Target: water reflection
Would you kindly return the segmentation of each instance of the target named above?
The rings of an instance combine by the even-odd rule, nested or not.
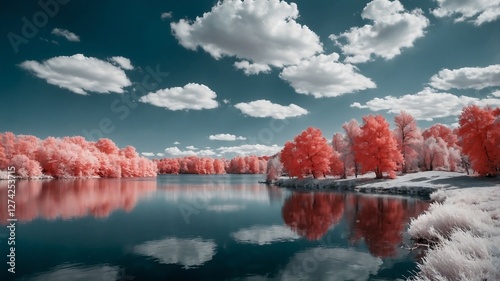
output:
[[[298,239],[299,237],[296,233],[292,231],[287,227],[280,225],[273,225],[269,226],[255,226],[248,228],[242,229],[230,235],[237,241],[243,243],[262,245],[270,244],[275,242],[288,241],[292,241]]]
[[[127,211],[131,211],[135,206],[139,198],[147,195],[156,190],[156,180],[112,179],[86,179],[84,180],[54,180],[50,181],[28,180],[21,180],[16,183],[16,218],[22,222],[28,222],[37,218],[42,218],[50,220],[59,218],[68,219],[90,216],[102,218],[107,216],[114,211],[121,209]],[[7,181],[0,181],[0,202],[7,202]],[[5,223],[8,217],[7,208],[0,208],[0,219],[1,223]]]
[[[216,252],[216,244],[211,240],[204,240],[200,238],[190,239],[170,238],[166,238],[161,240],[149,241],[139,245],[135,246],[133,251],[137,254],[151,257],[152,258],[163,264],[176,264],[183,265],[184,269],[189,269],[189,268],[203,265],[205,262],[210,261]]]
[[[405,198],[395,198],[384,196],[357,196],[351,195],[347,197],[350,208],[347,216],[351,230],[351,242],[355,243],[363,239],[372,254],[381,257],[390,257],[396,255],[397,246],[401,244],[402,240],[402,233],[410,220],[410,218],[416,216],[428,208],[429,203]]]
[[[93,266],[86,266],[79,264],[65,264],[56,267],[50,271],[39,274],[28,280],[33,281],[44,281],[48,280],[55,281],[66,281],[70,280],[87,281],[114,281],[119,279],[119,267],[115,266],[111,266],[106,264]]]
[[[292,258],[290,262],[285,268],[281,276],[281,280],[285,280],[289,281],[296,280],[324,280],[341,281],[346,280],[363,281],[368,280],[371,274],[376,274],[379,270],[383,262],[381,259],[373,256],[368,253],[360,252],[352,249],[330,248],[322,248],[318,247],[295,254]]]
[[[274,186],[270,187],[260,184],[220,184],[215,183],[211,184],[199,184],[193,185],[171,184],[160,186],[158,188],[166,193],[165,200],[173,202],[187,201],[196,202],[203,202],[213,199],[229,201],[237,201],[256,202],[276,204],[281,204],[284,200],[286,191]],[[227,206],[221,208],[230,209],[232,208],[228,206]],[[213,210],[216,211],[217,207]]]
[[[344,210],[344,199],[341,194],[333,193],[295,193],[287,199],[282,208],[282,216],[285,223],[293,230],[297,232],[300,236],[305,237],[310,240],[317,240],[325,235],[329,228],[337,224],[342,217]]]
[[[379,257],[388,257],[396,255],[397,247],[402,241],[402,234],[411,217],[415,217],[428,208],[429,203],[409,198],[368,195],[329,193],[293,193],[285,202],[282,209],[282,216],[285,223],[299,235],[310,240],[317,240],[321,238],[340,221],[343,215],[349,227],[350,236],[350,242],[355,244],[363,240],[373,255]]]

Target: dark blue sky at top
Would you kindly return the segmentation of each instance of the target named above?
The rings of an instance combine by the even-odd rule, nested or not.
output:
[[[378,87],[335,97],[314,98],[313,96],[296,93],[289,83],[279,78],[280,69],[273,67],[271,72],[248,76],[233,66],[235,57],[224,57],[217,60],[200,48],[195,51],[184,48],[172,34],[170,23],[185,19],[193,20],[211,10],[217,1],[137,1],[81,1],[73,0],[59,7],[59,11],[34,33],[26,44],[20,44],[17,54],[6,36],[11,32],[22,35],[23,16],[32,22],[35,14],[42,10],[37,1],[2,0],[0,4],[0,75],[2,83],[0,89],[0,132],[11,131],[17,134],[30,134],[38,137],[83,135],[84,130],[98,129],[104,117],[112,121],[113,131],[102,135],[115,141],[118,146],[133,145],[140,152],[163,152],[166,147],[178,146],[181,150],[190,145],[201,148],[208,146],[215,149],[221,146],[236,146],[248,143],[274,144],[281,145],[309,126],[319,127],[327,138],[340,131],[343,123],[355,117],[360,122],[364,114],[383,114],[391,123],[394,116],[385,110],[376,112],[349,106],[356,101],[362,104],[376,97],[395,96],[418,93],[426,86],[430,78],[444,68],[481,67],[500,63],[500,20],[476,26],[466,22],[456,23],[450,18],[437,18],[429,12],[438,5],[433,1],[401,1],[406,10],[421,9],[430,22],[424,37],[415,40],[413,47],[403,49],[401,54],[389,60],[377,57],[372,61],[355,64],[361,74],[373,80]],[[112,103],[123,96],[117,93],[80,95],[48,83],[18,66],[24,61],[31,60],[41,62],[57,56],[69,56],[81,54],[103,60],[113,56],[122,56],[130,59],[136,69],[124,71],[134,86],[124,88],[130,94],[148,74],[147,67],[169,73],[154,90],[183,86],[189,83],[204,84],[216,93],[219,106],[213,109],[174,111],[135,101],[128,114],[111,110]],[[369,1],[329,0],[314,1],[296,0],[300,15],[297,22],[308,27],[319,36],[326,54],[339,53],[341,62],[345,57],[340,48],[327,38],[331,34],[339,34],[353,27],[360,27],[371,22],[361,18],[361,12]],[[282,105],[293,103],[308,110],[309,114],[286,119],[284,128],[269,135],[270,121],[280,126],[284,121],[270,118],[256,118],[245,115],[233,105],[260,99],[266,99]],[[207,136],[223,133],[246,137],[246,141],[229,142],[209,140]],[[55,28],[66,29],[78,35],[81,42],[71,42],[50,33]],[[418,125],[424,128],[438,122],[448,124],[456,123],[456,115],[427,121],[419,120]],[[451,89],[448,93],[484,98],[490,89],[480,91]],[[160,13],[172,12],[172,19],[160,19]],[[139,91],[134,94],[139,97],[147,94]],[[231,101],[225,105],[224,99]]]

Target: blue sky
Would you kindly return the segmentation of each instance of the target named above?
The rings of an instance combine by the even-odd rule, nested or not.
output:
[[[445,0],[403,1],[375,0],[371,2],[346,0],[291,1],[147,1],[74,1],[63,0],[19,1],[7,0],[0,3],[0,27],[3,38],[0,42],[0,73],[3,82],[0,88],[0,130],[40,137],[82,135],[93,141],[100,136],[112,139],[121,147],[131,144],[147,155],[183,156],[187,155],[232,157],[236,154],[270,154],[308,126],[319,127],[328,139],[348,120],[368,114],[383,114],[391,123],[395,113],[405,110],[413,114],[422,128],[438,123],[454,126],[462,106],[469,104],[500,106],[500,1],[457,1]]]

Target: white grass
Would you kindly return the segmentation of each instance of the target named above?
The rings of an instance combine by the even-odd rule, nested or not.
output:
[[[429,210],[411,222],[409,232],[412,237],[438,241],[437,247],[429,250],[419,266],[419,272],[409,280],[421,281],[434,280],[491,281],[500,279],[500,183],[496,184],[493,178],[493,185],[482,187],[453,189],[454,187],[431,194],[431,199],[438,201],[432,204]]]
[[[452,232],[458,229],[468,231],[475,235],[486,235],[493,232],[494,229],[493,222],[488,213],[466,204],[449,204],[433,203],[426,212],[422,214],[416,219],[412,220],[410,227],[408,231],[413,238],[437,241],[441,240],[440,237],[448,238],[451,236]]]

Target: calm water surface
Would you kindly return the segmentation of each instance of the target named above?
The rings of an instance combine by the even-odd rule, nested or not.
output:
[[[408,221],[428,208],[428,202],[414,198],[381,196],[328,192],[304,193],[257,184],[263,175],[226,175],[210,176],[188,175],[166,175],[148,179],[103,179],[81,180],[18,181],[16,197],[16,274],[7,273],[7,181],[0,182],[0,251],[2,258],[0,280],[135,280],[394,280],[406,277],[415,269],[415,254],[400,246],[409,242],[406,230]]]

